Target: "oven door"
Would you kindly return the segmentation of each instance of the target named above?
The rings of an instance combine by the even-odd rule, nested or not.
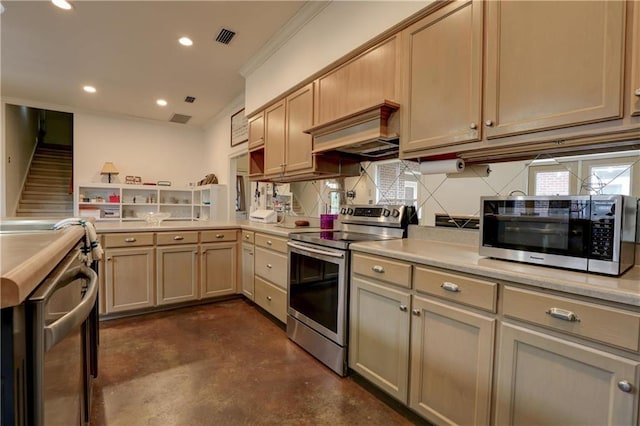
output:
[[[289,242],[289,261],[288,290],[287,294],[288,302],[287,309],[288,315],[305,324],[334,342],[341,346],[346,346],[347,272],[347,251],[297,242]]]
[[[89,381],[91,376],[89,341],[90,337],[89,326],[91,314],[95,307],[98,290],[98,280],[95,272],[80,262],[77,249],[63,261],[27,301],[27,318],[29,322],[30,336],[29,341],[31,354],[29,360],[29,407],[35,425],[82,425],[88,420],[87,405],[90,389]]]

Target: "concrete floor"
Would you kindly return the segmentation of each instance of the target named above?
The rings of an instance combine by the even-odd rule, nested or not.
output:
[[[356,377],[341,378],[288,339],[284,330],[242,298],[228,301],[141,316],[101,322],[99,378],[95,381],[91,423],[95,426],[110,425],[190,425],[402,425],[422,423],[420,419],[397,404],[380,395]]]

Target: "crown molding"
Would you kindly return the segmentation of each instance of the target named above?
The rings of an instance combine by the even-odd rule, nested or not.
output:
[[[285,25],[267,41],[265,45],[248,61],[239,69],[239,73],[246,79],[250,75],[259,67],[263,64],[302,28],[318,14],[328,6],[333,0],[327,1],[307,1],[293,17],[289,19]]]

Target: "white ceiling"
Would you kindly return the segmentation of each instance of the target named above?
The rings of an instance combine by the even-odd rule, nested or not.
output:
[[[300,9],[303,1],[75,1],[71,11],[60,10],[48,1],[3,1],[5,10],[0,19],[1,43],[1,85],[3,97],[71,107],[75,109],[112,113],[163,121],[168,121],[174,113],[193,116],[187,125],[202,126],[244,91],[244,79],[238,72]],[[223,27],[237,32],[229,46],[215,42],[215,37]],[[176,42],[180,36],[189,36],[194,42],[193,47],[183,47]],[[89,94],[81,90],[85,84],[97,87],[97,93]],[[155,102],[160,97],[170,103],[165,107],[158,107]],[[197,97],[193,104],[183,102],[186,96]]]

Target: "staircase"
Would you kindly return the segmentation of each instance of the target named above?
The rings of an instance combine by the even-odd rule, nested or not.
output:
[[[73,217],[73,206],[72,187],[71,183],[73,166],[72,150],[70,146],[39,144],[36,149],[23,189],[16,213],[20,217]]]

